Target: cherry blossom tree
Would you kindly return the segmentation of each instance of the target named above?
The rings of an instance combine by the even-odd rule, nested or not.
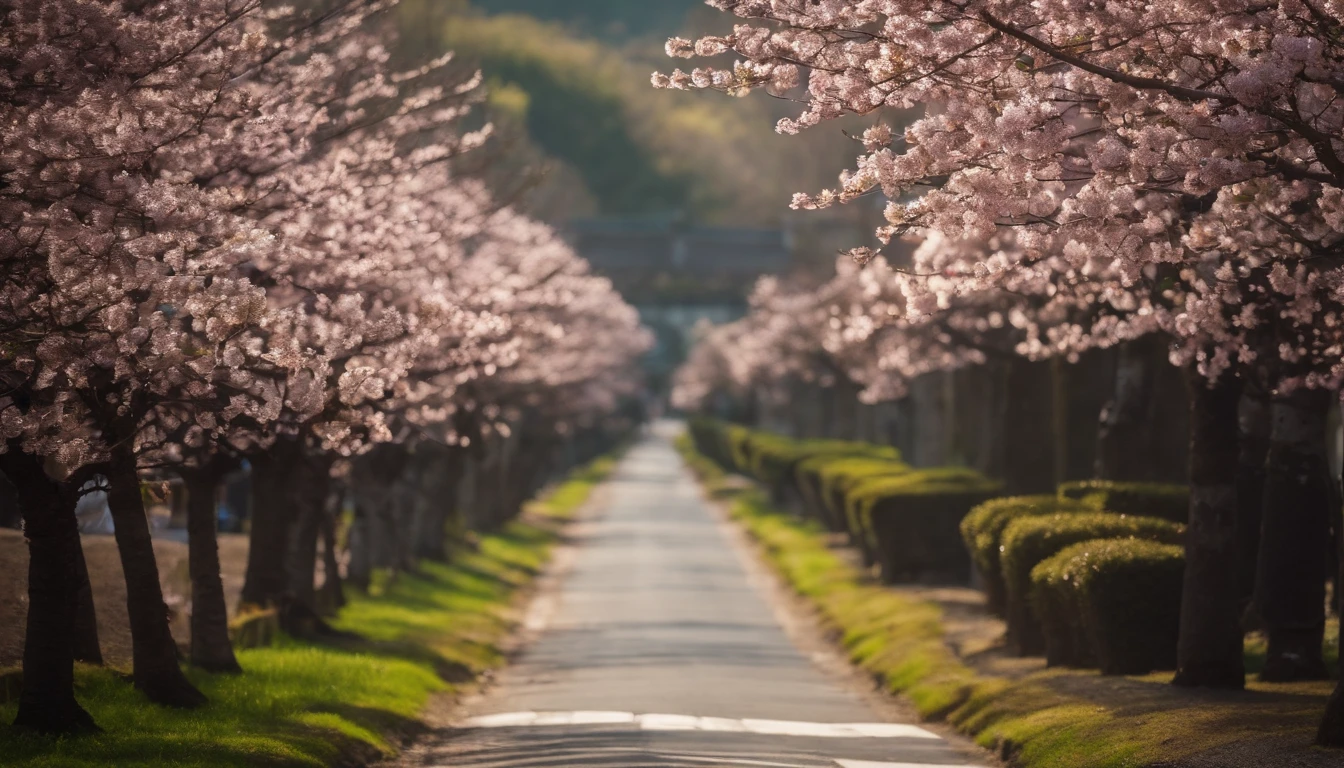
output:
[[[881,239],[925,229],[953,239],[988,240],[1005,227],[1013,230],[1013,249],[939,264],[939,280],[912,281],[921,307],[1018,279],[1047,284],[1066,270],[1084,277],[1093,296],[1117,310],[1104,321],[1055,326],[1051,338],[1059,352],[1123,341],[1159,327],[1176,338],[1175,358],[1202,378],[1192,382],[1192,505],[1179,683],[1241,686],[1240,612],[1234,593],[1236,414],[1242,376],[1266,378],[1285,429],[1270,467],[1298,466],[1320,475],[1316,431],[1322,400],[1298,384],[1336,388],[1339,365],[1337,334],[1344,108],[1338,99],[1341,68],[1337,2],[1128,4],[889,2],[857,0],[716,0],[713,5],[751,21],[727,36],[669,42],[669,53],[682,56],[736,54],[743,59],[731,69],[709,67],[654,77],[656,86],[741,91],[759,88],[797,96],[805,105],[800,117],[779,124],[789,134],[843,115],[924,106],[924,116],[899,135],[880,121],[864,135],[864,152],[837,189],[795,198],[796,207],[823,207],[880,191],[889,199]],[[1291,506],[1323,509],[1319,483],[1292,489],[1279,477],[1266,501],[1293,493]],[[1295,656],[1313,640],[1278,635],[1271,619],[1271,643]],[[1315,564],[1275,587],[1279,591],[1324,580]],[[1264,531],[1315,530],[1309,521],[1283,519]],[[1321,740],[1344,742],[1338,725]],[[1262,540],[1262,557],[1276,547]]]
[[[480,146],[490,131],[464,129],[462,120],[478,96],[479,75],[450,68],[450,57],[399,70],[377,39],[379,15],[393,3],[353,0],[298,10],[249,2],[69,2],[0,4],[0,116],[7,128],[0,140],[0,350],[6,393],[0,401],[0,469],[18,486],[32,558],[24,692],[17,724],[47,732],[96,727],[74,699],[72,665],[83,566],[72,506],[89,477],[105,476],[128,588],[137,686],[155,701],[184,707],[205,703],[178,667],[141,498],[138,471],[151,466],[179,473],[191,486],[192,662],[212,671],[238,671],[228,640],[215,534],[214,496],[221,474],[247,459],[265,504],[255,510],[248,587],[261,604],[310,599],[313,565],[309,533],[290,537],[291,524],[329,517],[327,489],[341,464],[379,444],[453,432],[447,425],[490,402],[489,391],[539,404],[551,396],[586,413],[608,409],[633,386],[623,372],[647,343],[631,310],[546,229],[496,204],[487,189],[453,170],[455,158]],[[327,525],[328,582],[337,569]]]

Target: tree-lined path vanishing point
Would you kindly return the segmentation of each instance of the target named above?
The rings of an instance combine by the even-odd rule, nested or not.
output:
[[[826,675],[792,644],[670,443],[678,427],[664,421],[628,453],[599,502],[603,506],[579,538],[573,569],[565,576],[545,630],[501,680],[470,712],[459,728],[446,730],[426,749],[408,759],[416,764],[460,768],[520,768],[534,766],[748,766],[874,768],[915,768],[928,765],[966,766],[969,758],[940,737],[912,723],[885,723],[860,696]]]

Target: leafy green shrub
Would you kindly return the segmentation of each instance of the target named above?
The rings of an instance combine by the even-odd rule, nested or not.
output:
[[[1066,548],[1033,569],[1033,598],[1040,611],[1048,645],[1055,643],[1058,663],[1096,663],[1104,674],[1145,674],[1158,669],[1174,669],[1176,660],[1185,554],[1180,546],[1136,539],[1091,540]]]
[[[1034,612],[1040,623],[1048,666],[1088,667],[1096,664],[1091,645],[1082,625],[1082,609],[1079,604],[1077,590],[1078,570],[1086,565],[1087,556],[1098,543],[1109,541],[1129,541],[1133,540],[1097,539],[1071,545],[1039,563],[1031,570],[1031,586],[1029,597]]]
[[[236,648],[249,649],[265,647],[274,643],[280,632],[280,625],[278,613],[274,608],[260,609],[254,608],[243,613],[229,621],[228,631],[231,642]]]
[[[861,530],[852,524],[848,514],[848,501],[851,490],[860,484],[869,480],[900,475],[911,471],[910,467],[902,462],[890,459],[860,456],[834,459],[819,469],[820,497],[828,513],[828,523],[831,530],[848,532],[853,540],[860,535]]]
[[[750,438],[750,474],[765,485],[776,501],[780,501],[794,481],[794,469],[799,462],[813,456],[830,456],[834,457],[857,456],[879,457],[898,462],[900,455],[896,449],[861,442],[817,439],[796,439],[765,432],[754,432]]]
[[[1013,521],[1024,517],[1092,511],[1093,508],[1082,502],[1046,495],[1005,497],[992,499],[974,508],[960,523],[960,530],[963,541],[983,579],[988,609],[996,615],[1004,616],[1006,607],[1006,589],[1003,579],[1000,558],[1000,548],[1003,531]]]
[[[709,458],[725,470],[731,472],[740,472],[736,449],[750,434],[750,430],[743,426],[708,417],[700,416],[689,419],[688,428],[696,451]]]
[[[1001,492],[999,485],[971,469],[951,467],[909,471],[903,474],[885,477],[872,477],[852,488],[847,499],[847,510],[865,538],[880,569],[883,580],[889,583],[918,580],[947,580],[966,583],[970,575],[970,560],[959,534],[959,524],[970,510]]]
[[[689,419],[687,429],[696,451],[725,467],[732,459],[725,451],[725,426],[723,422],[704,416],[697,416]]]
[[[729,462],[727,466],[731,471],[743,474],[749,474],[751,463],[751,438],[753,434],[753,430],[737,424],[727,424],[724,429],[724,439]]]
[[[1036,655],[1044,652],[1044,639],[1030,599],[1032,569],[1041,562],[1073,544],[1094,539],[1134,538],[1173,544],[1180,543],[1184,530],[1183,526],[1161,519],[1101,512],[1087,513],[1068,513],[1020,518],[1010,523],[1004,531],[1001,540],[1001,567],[1006,590],[1006,615],[1009,641],[1021,655]]]
[[[799,462],[794,469],[794,479],[801,497],[806,516],[821,522],[832,530],[841,530],[832,524],[833,517],[823,497],[821,473],[824,468],[833,462],[840,460],[830,455],[823,454],[809,457]]]
[[[1179,523],[1186,523],[1189,513],[1189,490],[1187,486],[1161,483],[1125,482],[1102,480],[1067,481],[1059,486],[1058,493],[1060,498],[1077,500],[1103,510],[1122,514],[1154,517]]]

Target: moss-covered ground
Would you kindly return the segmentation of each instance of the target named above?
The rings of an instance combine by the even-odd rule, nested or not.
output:
[[[846,649],[852,661],[874,675],[892,693],[907,696],[923,718],[947,722],[1018,767],[1031,768],[1148,768],[1199,765],[1263,767],[1344,765],[1344,755],[1311,746],[1317,722],[1334,683],[1265,684],[1248,677],[1248,691],[1240,693],[1186,690],[1170,686],[1170,672],[1136,677],[1103,677],[1093,671],[1037,668],[1024,674],[996,674],[976,658],[959,656],[945,637],[944,607],[911,591],[880,586],[829,545],[827,535],[815,524],[772,508],[765,494],[701,456],[683,438],[678,447],[711,496],[728,503],[733,518],[753,536],[772,565],[796,591],[811,601]],[[1248,669],[1263,661],[1263,644],[1248,642]],[[1333,627],[1327,647],[1337,646]]]
[[[208,706],[189,712],[150,705],[127,681],[124,670],[84,667],[77,670],[77,696],[104,731],[96,736],[59,739],[36,736],[0,724],[0,765],[28,768],[89,768],[145,766],[188,766],[192,768],[357,765],[392,754],[398,741],[422,728],[418,717],[432,694],[445,692],[503,661],[501,645],[512,629],[516,595],[540,570],[564,520],[572,516],[615,463],[604,458],[580,470],[529,507],[526,514],[497,533],[481,536],[476,545],[457,549],[448,563],[423,563],[417,571],[379,579],[368,595],[354,594],[332,624],[362,638],[323,645],[283,637],[274,646],[238,652],[244,675],[213,675],[191,670],[187,673],[210,699]],[[0,704],[0,723],[12,722],[17,705]]]

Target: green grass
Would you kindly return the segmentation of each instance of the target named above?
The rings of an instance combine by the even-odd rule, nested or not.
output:
[[[1284,760],[1316,750],[1310,743],[1333,683],[1265,684],[1249,679],[1247,693],[1189,691],[1170,686],[1170,672],[1131,677],[1103,677],[1094,671],[1050,669],[1014,677],[994,675],[959,657],[945,641],[942,608],[934,602],[875,584],[828,547],[822,528],[774,509],[759,489],[734,485],[717,465],[697,453],[684,438],[677,447],[712,495],[729,502],[731,514],[759,544],[768,560],[796,591],[814,602],[826,623],[837,632],[852,661],[879,679],[890,693],[906,695],[923,718],[945,720],[983,746],[1026,768],[1144,768],[1236,743],[1252,744],[1267,738],[1284,739]],[[1248,643],[1248,666],[1263,658],[1263,645]]]
[[[458,549],[448,564],[424,563],[417,572],[379,578],[370,595],[354,595],[332,624],[363,639],[322,646],[284,637],[274,646],[238,652],[244,676],[219,676],[189,670],[189,676],[211,700],[204,709],[184,712],[151,705],[129,685],[121,671],[81,666],[77,671],[77,697],[105,732],[95,736],[60,739],[41,737],[0,725],[0,763],[27,768],[81,768],[173,766],[196,768],[356,765],[392,755],[400,738],[423,729],[419,716],[431,695],[446,691],[503,661],[501,644],[511,631],[514,596],[539,572],[558,533],[559,523],[573,515],[615,463],[605,458],[579,470],[530,507],[527,514],[498,533],[482,536],[475,547]],[[0,705],[0,722],[12,722],[17,705]]]

